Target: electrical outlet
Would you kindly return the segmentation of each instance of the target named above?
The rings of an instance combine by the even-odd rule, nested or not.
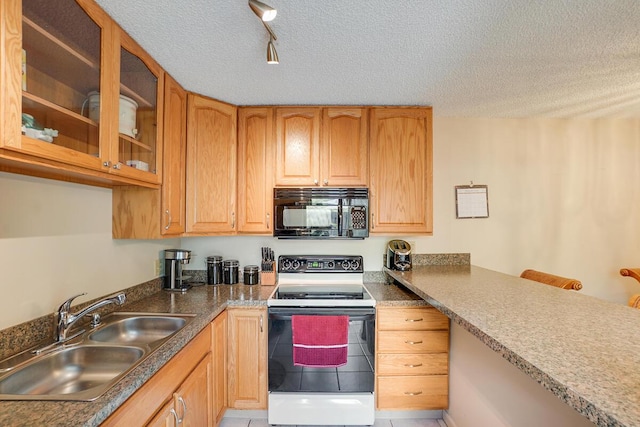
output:
[[[158,277],[162,275],[161,261],[158,259],[156,259],[155,262],[154,266],[155,270],[155,276]]]

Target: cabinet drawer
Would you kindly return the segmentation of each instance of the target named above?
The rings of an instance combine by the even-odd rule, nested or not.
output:
[[[449,344],[449,331],[379,331],[376,345],[378,353],[429,353],[448,352]]]
[[[376,371],[380,376],[387,375],[444,375],[448,374],[448,353],[430,353],[426,354],[378,354],[378,363]]]
[[[449,328],[449,319],[433,307],[407,308],[394,308],[388,309],[378,309],[377,327],[381,330],[445,330]]]
[[[438,409],[444,409],[448,408],[448,375],[432,375],[430,376],[398,376],[378,377],[377,400],[378,409],[408,409],[415,410]]]

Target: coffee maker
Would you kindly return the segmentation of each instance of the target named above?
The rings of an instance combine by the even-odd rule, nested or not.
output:
[[[163,289],[167,291],[178,292],[185,292],[192,286],[185,282],[192,277],[188,276],[183,276],[183,266],[190,262],[191,255],[191,251],[179,249],[168,249],[164,251],[164,263],[165,261],[164,268],[165,275]]]
[[[411,245],[407,242],[403,240],[392,240],[388,242],[387,250],[386,265],[387,269],[405,271],[411,270],[412,266],[411,251]]]

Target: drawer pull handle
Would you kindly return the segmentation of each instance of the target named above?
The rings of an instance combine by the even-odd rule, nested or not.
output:
[[[420,363],[418,364],[404,364],[405,367],[413,368],[418,367],[420,367],[424,364]]]
[[[414,341],[406,340],[405,343],[407,344],[414,345],[418,344],[422,344],[423,342],[422,340],[418,341]]]
[[[414,396],[421,395],[422,393],[422,391],[417,391],[419,392],[404,392],[405,395]]]
[[[406,322],[419,322],[425,320],[422,318],[418,318],[420,319],[405,319]]]

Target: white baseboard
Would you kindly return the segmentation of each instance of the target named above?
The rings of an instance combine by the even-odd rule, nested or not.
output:
[[[449,414],[448,411],[443,411],[443,419],[446,424],[446,427],[457,427],[457,426],[453,419]]]

